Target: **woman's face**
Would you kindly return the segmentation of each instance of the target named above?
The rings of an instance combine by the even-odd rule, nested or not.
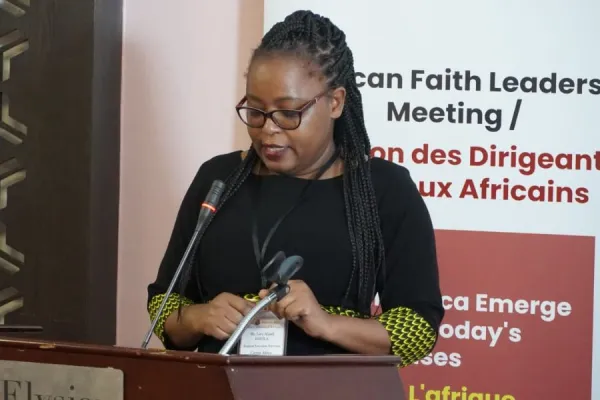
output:
[[[327,92],[325,81],[320,73],[315,73],[305,61],[290,57],[260,57],[253,60],[248,71],[246,93],[247,103],[243,105],[267,112],[278,110],[305,110],[302,114],[291,112],[279,112],[273,115],[280,125],[274,122],[272,118],[268,118],[262,127],[248,127],[248,132],[255,150],[267,168],[274,173],[280,173],[302,177],[312,175],[334,152],[333,133],[333,123],[342,113],[346,91],[342,88]],[[253,124],[260,125],[264,119],[260,112],[241,111],[243,118]]]

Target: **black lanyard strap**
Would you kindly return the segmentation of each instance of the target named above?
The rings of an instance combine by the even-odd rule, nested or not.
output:
[[[319,170],[315,178],[308,180],[304,186],[296,202],[282,215],[276,221],[269,231],[263,243],[262,248],[260,247],[258,237],[257,216],[260,194],[260,178],[255,186],[253,184],[252,197],[254,203],[252,221],[252,241],[257,265],[261,273],[261,283],[263,288],[267,288],[268,283],[266,280],[265,271],[271,264],[273,260],[264,266],[264,259],[268,245],[272,238],[275,232],[283,221],[295,208],[301,204],[308,189],[312,183],[320,178],[333,164],[339,156],[339,150],[336,150],[332,156]]]

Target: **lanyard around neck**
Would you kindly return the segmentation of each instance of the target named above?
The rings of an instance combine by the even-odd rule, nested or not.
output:
[[[284,214],[279,217],[269,231],[263,243],[262,247],[259,246],[257,222],[257,215],[260,196],[260,180],[253,186],[252,197],[254,205],[252,219],[252,242],[257,265],[261,273],[261,284],[263,288],[267,288],[267,281],[264,273],[273,260],[265,265],[264,259],[268,245],[272,238],[275,232],[286,217],[297,207],[301,204],[308,189],[314,181],[318,180],[333,164],[337,159],[340,151],[336,150],[332,156],[319,170],[314,178],[307,181],[302,190],[297,200]]]

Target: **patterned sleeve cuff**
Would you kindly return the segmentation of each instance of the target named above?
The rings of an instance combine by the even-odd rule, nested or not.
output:
[[[362,314],[357,311],[350,309],[345,308],[338,306],[325,306],[321,305],[321,308],[328,313],[332,315],[338,315],[350,317],[355,318],[361,318],[366,319],[371,317],[370,315],[366,315]]]
[[[163,343],[165,342],[164,325],[167,318],[180,307],[180,302],[182,306],[194,304],[191,300],[190,300],[177,294],[171,294],[168,299],[154,329],[154,333]],[[159,308],[165,296],[164,294],[160,294],[153,297],[152,298],[148,305],[148,312],[152,321],[156,316]]]
[[[255,303],[259,302],[261,300],[259,296],[256,294],[245,294],[243,297],[244,299],[249,301]]]
[[[387,311],[379,316],[375,317],[385,328],[390,336],[391,346],[391,350],[394,355],[400,356],[402,360],[401,366],[407,366],[416,362],[429,354],[435,344],[437,339],[437,335],[428,322],[417,313],[411,309],[404,307],[397,307]]]

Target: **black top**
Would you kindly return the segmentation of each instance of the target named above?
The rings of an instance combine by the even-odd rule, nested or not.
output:
[[[410,308],[420,315],[436,332],[444,315],[439,286],[434,233],[427,208],[406,168],[375,157],[371,162],[372,178],[378,204],[386,253],[386,280],[378,285],[382,312],[399,307]],[[295,202],[306,183],[305,179],[276,175],[262,176],[251,174],[238,191],[217,214],[205,234],[196,256],[196,269],[207,301],[224,291],[239,295],[257,294],[261,287],[261,277],[252,246],[252,215],[257,212],[259,244],[261,244],[274,223]],[[352,268],[352,256],[344,206],[342,176],[315,181],[306,194],[305,199],[280,225],[269,244],[265,259],[269,260],[276,251],[283,250],[287,256],[300,254],[304,259],[304,266],[293,279],[304,280],[313,291],[319,303],[324,306],[341,306]],[[238,151],[214,157],[202,165],[183,199],[167,249],[161,264],[156,282],[149,286],[149,299],[165,291],[189,241],[197,220],[200,205],[215,178],[224,180],[241,161],[241,152]],[[290,322],[288,332],[287,355],[347,353],[345,349],[310,337]],[[198,351],[216,353],[224,343],[205,336],[198,345]],[[194,302],[202,301],[193,278],[185,296]],[[252,199],[253,189],[259,181],[260,201],[256,210]],[[352,285],[349,308],[354,308],[357,287],[356,278]],[[166,337],[166,348],[173,348]]]

